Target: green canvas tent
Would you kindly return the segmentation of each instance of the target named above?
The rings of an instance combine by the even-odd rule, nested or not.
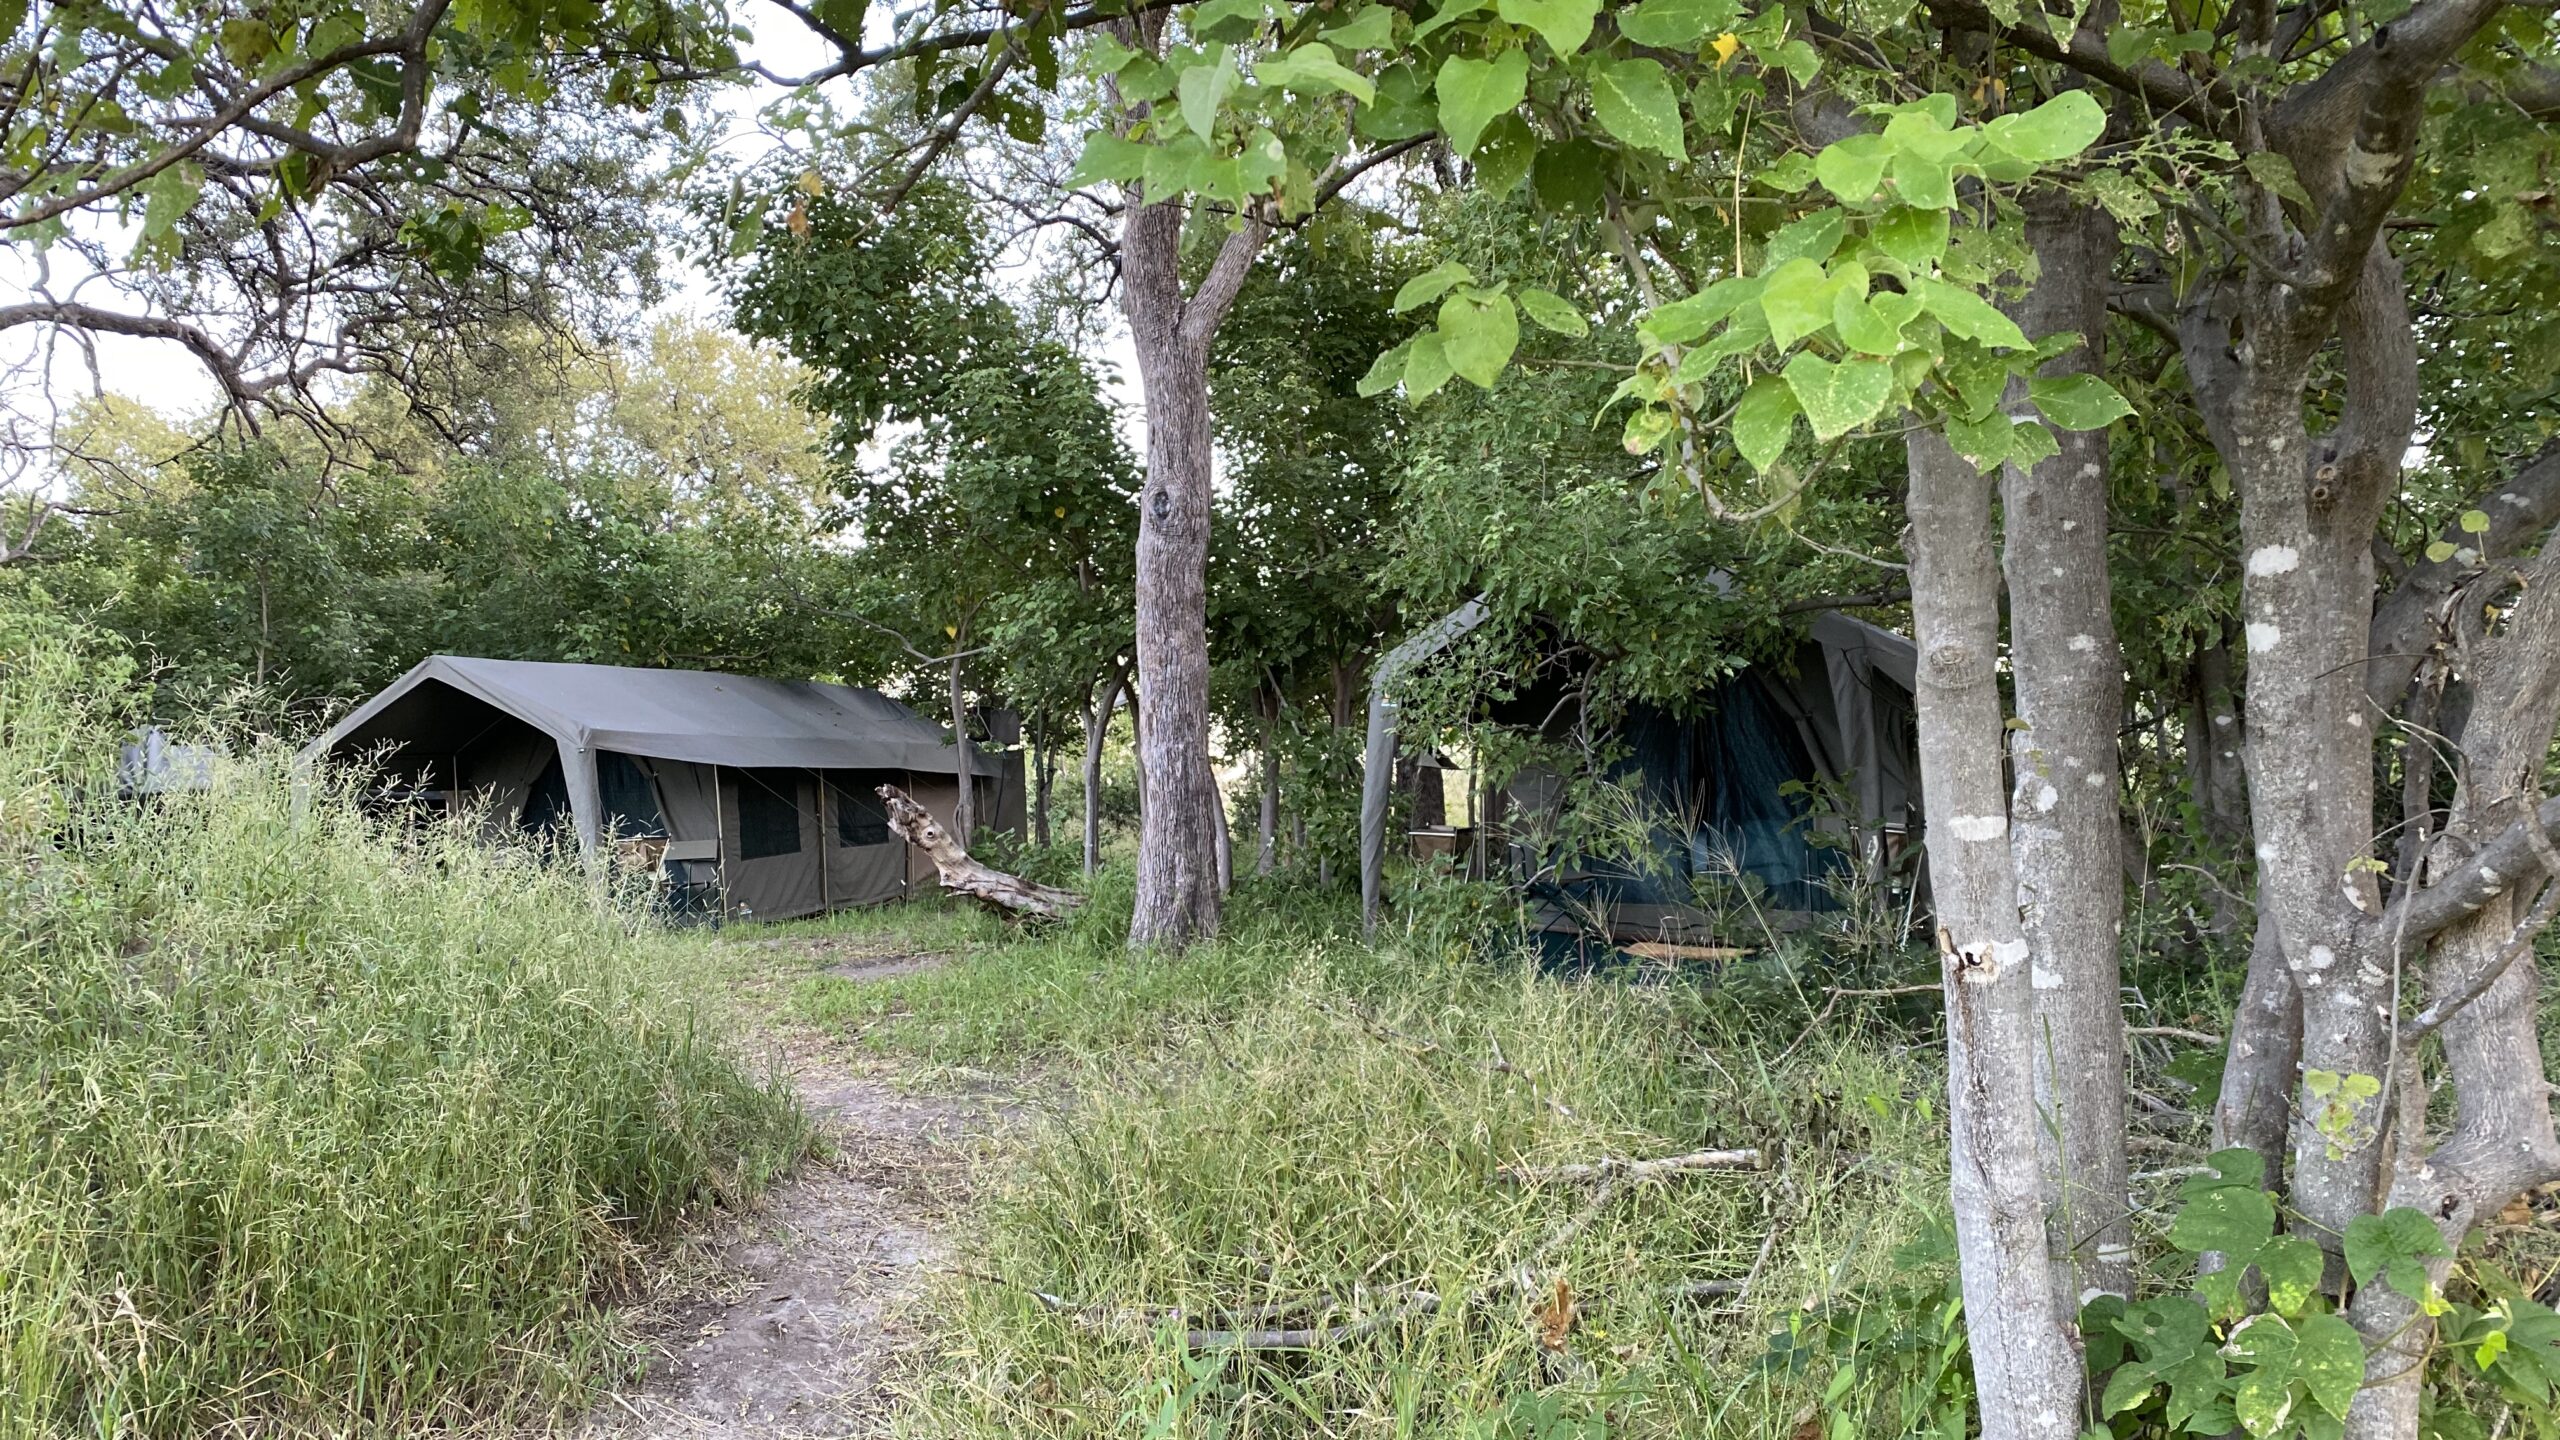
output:
[[[1897,846],[1919,831],[1920,810],[1914,722],[1915,648],[1899,635],[1837,612],[1818,613],[1790,655],[1714,681],[1680,707],[1630,706],[1610,730],[1610,777],[1645,806],[1654,854],[1642,868],[1567,852],[1544,836],[1565,795],[1567,776],[1541,765],[1499,779],[1490,798],[1503,834],[1491,867],[1530,888],[1535,926],[1617,941],[1714,941],[1691,881],[1747,874],[1774,913],[1797,917],[1832,905],[1830,880],[1846,853],[1815,835],[1796,787],[1825,781],[1839,790],[1846,818],[1866,835]],[[1482,624],[1491,612],[1479,598],[1389,652],[1373,672],[1361,822],[1363,916],[1373,925],[1379,910],[1393,769],[1398,753],[1398,685]],[[1496,716],[1560,739],[1586,730],[1571,684],[1551,678]]]
[[[947,732],[874,689],[711,673],[434,655],[341,720],[302,752],[304,761],[363,759],[380,767],[396,794],[445,807],[483,804],[493,825],[526,830],[570,829],[589,852],[607,835],[660,841],[669,871],[707,887],[721,911],[777,919],[900,898],[934,870],[889,833],[877,785],[896,784],[949,826],[958,796],[958,755]],[[976,812],[982,828],[1019,831],[1024,797],[1021,755],[969,749]]]

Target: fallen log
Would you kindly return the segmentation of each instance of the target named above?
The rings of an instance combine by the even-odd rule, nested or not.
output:
[[[1516,1184],[1583,1183],[1621,1178],[1637,1182],[1680,1173],[1713,1170],[1755,1170],[1763,1167],[1763,1153],[1757,1148],[1706,1150],[1652,1159],[1604,1158],[1596,1162],[1543,1166],[1512,1165],[1496,1171],[1498,1178]]]
[[[888,809],[890,830],[909,844],[924,851],[934,862],[943,888],[1008,913],[1052,920],[1065,918],[1082,904],[1085,897],[1072,892],[1041,885],[1001,872],[974,860],[923,807],[893,785],[883,784],[876,789]]]

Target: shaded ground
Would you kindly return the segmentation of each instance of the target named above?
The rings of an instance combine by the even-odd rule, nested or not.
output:
[[[1012,1097],[998,1092],[907,1094],[896,1068],[875,1058],[853,1055],[802,1029],[772,1034],[789,1078],[828,1140],[821,1157],[769,1194],[758,1210],[698,1236],[674,1258],[676,1298],[655,1304],[642,1323],[659,1349],[644,1382],[599,1404],[582,1433],[594,1440],[658,1440],[662,1437],[788,1437],[793,1440],[875,1434],[886,1430],[890,1376],[920,1338],[913,1318],[932,1271],[948,1257],[947,1232],[965,1192],[970,1152],[1015,1113]],[[950,958],[880,951],[876,940],[795,939],[752,943],[799,952],[810,968],[858,981],[914,973]]]

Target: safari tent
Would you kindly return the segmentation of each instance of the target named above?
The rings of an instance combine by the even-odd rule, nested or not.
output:
[[[894,783],[948,825],[958,797],[958,755],[947,732],[876,690],[704,672],[438,656],[430,657],[335,725],[302,753],[305,761],[361,759],[380,768],[391,794],[448,810],[483,805],[490,825],[533,832],[568,830],[592,853],[607,837],[665,865],[671,879],[703,908],[773,920],[901,898],[914,886],[931,889],[934,869],[891,834],[876,786]],[[976,815],[982,829],[1019,830],[1023,805],[1022,757],[970,747]]]
[[[1638,705],[1616,720],[1605,737],[1609,776],[1643,808],[1652,853],[1641,866],[1567,853],[1551,822],[1564,802],[1568,777],[1544,765],[1489,779],[1476,846],[1486,871],[1526,889],[1533,929],[1620,944],[1717,944],[1713,919],[1694,902],[1709,882],[1751,876],[1765,911],[1785,925],[1836,904],[1830,878],[1846,865],[1850,845],[1864,843],[1891,859],[1920,828],[1920,803],[1914,720],[1915,647],[1902,636],[1837,612],[1822,612],[1790,653],[1717,680],[1677,709]],[[1399,752],[1397,685],[1484,622],[1488,607],[1473,600],[1386,655],[1373,674],[1361,823],[1363,912],[1375,922],[1387,843],[1390,779]],[[1490,716],[1564,741],[1585,731],[1569,675],[1551,675]],[[1810,813],[1802,788],[1827,785],[1839,802],[1829,816]]]

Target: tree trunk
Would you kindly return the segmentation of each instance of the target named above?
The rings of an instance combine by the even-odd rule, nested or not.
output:
[[[1054,759],[1054,745],[1050,744],[1049,713],[1045,708],[1036,716],[1031,732],[1033,796],[1033,829],[1035,846],[1044,853],[1051,845],[1050,801]]]
[[[1231,818],[1227,809],[1224,793],[1213,768],[1208,778],[1209,791],[1213,808],[1214,840],[1218,893],[1222,898],[1232,891],[1234,880]]]
[[[1917,431],[1908,441],[1910,479],[1908,549],[1918,652],[1917,719],[1923,790],[1930,802],[1928,861],[1944,969],[1948,1043],[1951,1188],[1965,1309],[1985,1440],[2069,1440],[2080,1432],[2082,1368],[2069,1317],[2056,1309],[2040,1176],[2032,968],[2018,909],[2002,763],[2004,724],[1998,683],[2000,570],[1991,548],[1990,485],[1934,431]]]
[[[2073,1318],[2088,1291],[2130,1294],[2133,1254],[2126,1198],[2125,1061],[2119,963],[2124,887],[2119,807],[2122,662],[2112,621],[2108,560],[2108,431],[2056,431],[2059,452],[2031,468],[2006,467],[2003,483],[2004,567],[2010,606],[2010,657],[2019,726],[2012,734],[2011,846],[2033,984],[2036,1093],[2049,1118],[2043,1127],[2047,1239],[2056,1312]],[[2098,372],[2115,241],[2114,221],[2102,212],[2048,198],[2030,203],[2026,236],[2038,260],[2038,276],[2015,316],[2031,339],[2076,332],[2091,342],[2046,364],[2045,376]]]
[[[1186,296],[1179,271],[1185,210],[1172,202],[1143,203],[1131,192],[1121,239],[1122,295],[1141,379],[1147,419],[1147,473],[1140,506],[1136,591],[1139,742],[1143,794],[1136,896],[1129,939],[1130,947],[1178,949],[1216,933],[1221,915],[1215,831],[1219,811],[1211,779],[1205,574],[1210,530],[1212,455],[1207,368],[1209,342],[1258,254],[1265,230],[1252,220],[1230,234],[1197,290]]]
[[[2286,1146],[2302,1043],[2300,991],[2271,916],[2261,908],[2244,985],[2233,1016],[2218,1099],[2213,1111],[2212,1148],[2245,1148],[2260,1155],[2267,1184],[2280,1187],[2286,1168]]]
[[[1270,876],[1276,865],[1278,837],[1280,782],[1279,760],[1276,745],[1276,701],[1265,708],[1261,751],[1262,771],[1258,819],[1258,849],[1255,869],[1258,876]]]
[[[1125,669],[1116,664],[1092,705],[1085,711],[1085,742],[1082,765],[1083,797],[1082,833],[1083,851],[1083,873],[1089,878],[1098,871],[1101,834],[1102,761],[1110,723],[1123,688]]]
[[[953,654],[948,664],[948,693],[958,790],[954,811],[953,828],[964,850],[974,836],[974,787],[973,758],[967,732],[961,651],[967,648],[968,623],[965,619],[956,629]]]
[[[907,843],[925,851],[935,864],[942,887],[1010,914],[1053,920],[1066,917],[1083,904],[1085,897],[1020,879],[975,861],[924,809],[895,786],[881,785],[876,790],[887,805],[890,829]]]

